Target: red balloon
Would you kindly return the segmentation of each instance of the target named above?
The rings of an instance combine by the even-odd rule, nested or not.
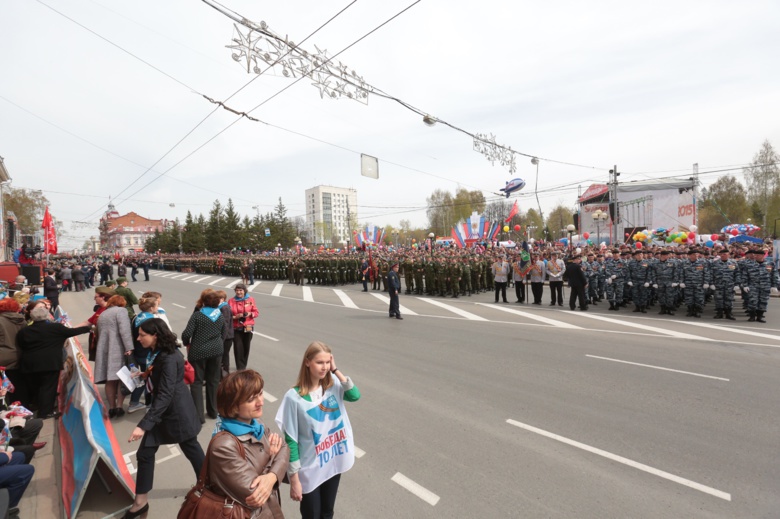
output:
[[[714,241],[718,241],[719,237],[717,234],[712,234],[710,237],[711,240]]]
[[[587,232],[583,233],[584,240],[585,238],[586,240],[590,238],[590,234]]]
[[[521,226],[518,224],[517,223],[514,227],[514,231],[517,232],[519,232],[521,230]]]
[[[628,238],[629,237],[629,233],[625,233],[625,237]]]
[[[730,232],[731,235],[733,236],[737,236],[739,233],[737,229],[732,229]]]
[[[635,246],[636,246],[637,249],[641,249],[643,248],[643,244],[640,242],[636,242]]]
[[[692,240],[695,239],[695,233],[691,232],[690,231],[687,235],[688,239]]]

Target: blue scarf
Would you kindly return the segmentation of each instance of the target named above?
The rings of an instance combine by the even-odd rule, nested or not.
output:
[[[144,322],[149,319],[154,318],[154,314],[153,314],[149,312],[142,312],[136,316],[134,323],[136,327],[140,327],[140,325]]]
[[[244,301],[248,299],[249,299],[250,296],[249,295],[245,293],[245,296],[242,298],[238,298],[238,296],[236,296],[233,298],[237,301]]]
[[[199,311],[213,322],[217,322],[215,321],[221,316],[221,312],[218,308],[204,307]]]
[[[217,308],[220,309],[229,303],[223,301],[223,302],[220,303]]]
[[[254,418],[249,425],[236,419],[226,418],[220,416],[217,421],[212,437],[221,431],[226,431],[235,436],[240,436],[250,434],[259,441],[262,439],[264,432],[264,426]]]

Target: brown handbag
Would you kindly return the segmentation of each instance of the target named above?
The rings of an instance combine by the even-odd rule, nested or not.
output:
[[[212,442],[221,435],[228,434],[236,441],[239,447],[240,456],[246,460],[245,450],[241,442],[235,436],[223,430],[212,438],[197,483],[187,494],[176,519],[248,519],[252,517],[253,511],[229,497],[220,495],[208,489],[208,468]]]

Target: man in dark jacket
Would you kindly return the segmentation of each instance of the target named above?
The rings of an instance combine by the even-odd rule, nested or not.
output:
[[[51,302],[52,311],[56,310],[59,304],[59,289],[57,281],[55,277],[55,273],[54,269],[48,269],[47,274],[44,278],[43,289],[43,296]]]
[[[34,324],[24,328],[17,333],[16,341],[20,351],[20,367],[22,374],[26,375],[30,394],[30,400],[37,402],[38,418],[47,418],[55,416],[54,411],[59,373],[63,367],[63,349],[65,339],[90,332],[91,326],[86,326],[75,328],[69,328],[59,323],[48,322],[49,311],[43,304],[33,309],[30,314]],[[22,402],[25,407],[30,407],[30,402]]]
[[[399,308],[399,293],[401,289],[401,284],[399,276],[398,277],[399,264],[395,261],[387,276],[387,285],[390,298],[389,315],[390,318],[395,317],[400,320],[402,319]]]
[[[577,253],[567,265],[565,273],[569,283],[570,291],[569,305],[571,310],[575,310],[575,304],[578,297],[579,299],[579,309],[585,312],[588,308],[585,293],[585,289],[587,285],[587,279],[581,267],[581,256]]]

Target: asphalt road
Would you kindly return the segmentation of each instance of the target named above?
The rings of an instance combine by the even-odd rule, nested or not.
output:
[[[608,312],[605,303],[580,313],[557,307],[493,303],[492,293],[457,299],[400,296],[404,320],[388,319],[384,293],[362,293],[359,285],[340,287],[299,287],[282,282],[261,282],[249,288],[261,310],[249,365],[264,374],[267,396],[264,421],[271,426],[282,395],[293,384],[306,346],[315,339],[329,343],[343,372],[352,377],[364,396],[348,407],[360,456],[352,470],[342,477],[336,516],[351,518],[445,517],[622,518],[777,517],[780,509],[779,419],[780,315],[773,299],[766,324],[748,323],[740,310],[739,321],[713,321],[711,303],[703,319],[638,314],[628,311]],[[151,281],[130,283],[135,291],[156,290],[164,294],[163,305],[177,334],[182,331],[201,289],[232,286],[237,279],[153,271]],[[196,480],[186,459],[163,447],[151,497],[152,517],[174,517],[183,495]],[[65,294],[60,298],[75,323],[91,314],[91,293]],[[116,434],[126,454],[137,447],[125,441],[140,417],[138,413],[115,420]],[[286,517],[299,516],[285,486],[282,490]],[[199,436],[205,449],[214,423],[210,419]]]

